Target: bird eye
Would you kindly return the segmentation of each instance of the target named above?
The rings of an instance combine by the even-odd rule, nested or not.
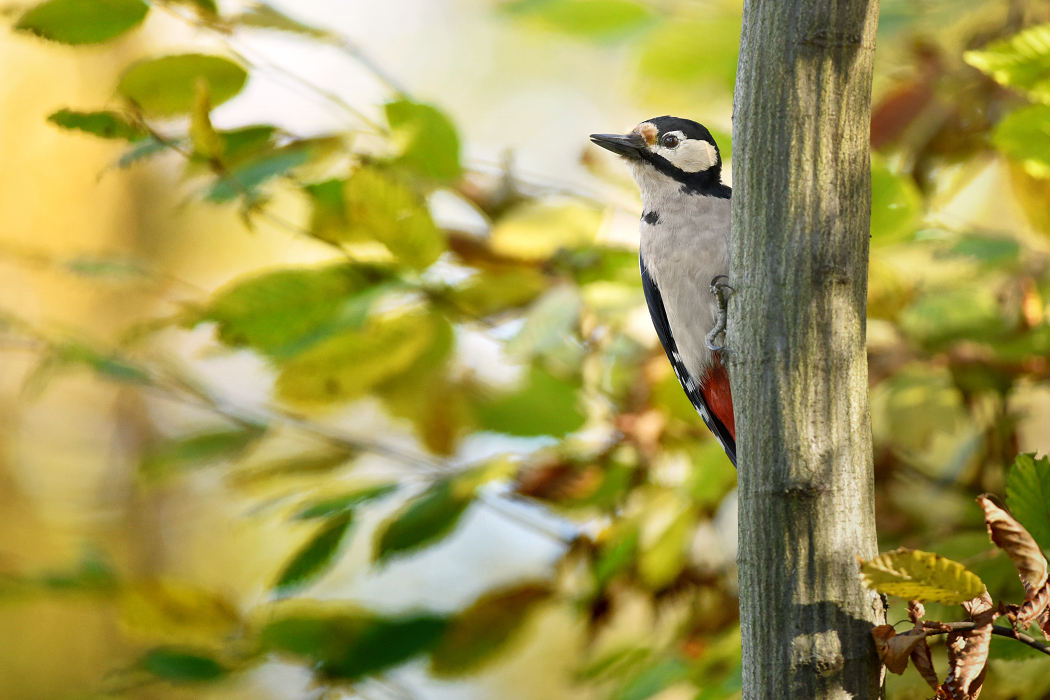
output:
[[[663,137],[662,141],[662,145],[667,148],[675,148],[679,144],[679,140],[675,135],[669,134]]]

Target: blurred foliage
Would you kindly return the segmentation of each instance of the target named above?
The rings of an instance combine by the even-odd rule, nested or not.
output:
[[[258,550],[280,554],[252,593],[230,597],[172,572],[121,568],[119,552],[95,550],[64,572],[27,571],[0,555],[0,596],[7,607],[74,593],[116,601],[123,652],[98,674],[101,686],[72,688],[70,697],[175,698],[207,685],[209,697],[233,697],[238,684],[282,663],[298,665],[321,690],[368,693],[397,683],[393,669],[408,664],[444,681],[474,677],[521,658],[537,629],[562,616],[578,636],[572,696],[640,700],[654,696],[714,700],[739,696],[741,675],[735,563],[735,472],[685,399],[645,319],[635,249],[607,235],[616,210],[633,206],[635,192],[603,157],[587,150],[582,158],[610,195],[591,196],[479,167],[463,154],[469,138],[441,106],[405,94],[344,38],[252,2],[229,14],[210,1],[51,0],[13,17],[13,30],[60,44],[102,43],[133,33],[148,15],[167,12],[209,37],[190,53],[161,54],[145,35],[133,61],[125,48],[114,101],[39,114],[63,130],[127,143],[114,165],[137,176],[146,166],[192,208],[234,209],[249,229],[269,223],[324,250],[324,262],[261,267],[210,293],[195,290],[174,315],[145,314],[110,344],[86,320],[80,329],[37,329],[6,303],[0,310],[0,331],[11,346],[34,353],[22,400],[38,401],[57,378],[87,371],[117,386],[133,407],[124,420],[138,472],[129,486],[137,500],[178,489],[202,499],[221,492],[245,507],[244,528],[259,530]],[[1050,544],[1047,462],[1030,458],[1007,475],[1027,431],[1045,436],[1050,344],[1050,150],[1047,87],[1050,83],[1050,12],[1035,1],[883,2],[875,96],[869,342],[878,524],[883,551],[905,545],[961,559],[997,598],[1020,590],[1010,561],[991,553],[974,495],[1002,492],[1042,546]],[[519,31],[626,52],[641,119],[650,105],[731,105],[740,23],[739,3],[612,0],[516,0],[493,4],[492,13]],[[388,99],[371,119],[364,105],[338,105],[349,115],[345,130],[302,136],[265,122],[217,129],[211,111],[241,94],[259,67],[234,49],[236,36],[276,31],[347,53],[388,87]],[[341,566],[374,573],[447,558],[479,512],[556,542],[556,565],[475,595],[456,610],[372,610],[323,587]],[[234,404],[167,348],[210,332],[210,354],[256,361],[273,384],[265,401]],[[1050,692],[1049,662],[995,643],[984,698],[1040,698]],[[143,261],[44,258],[4,250],[3,256],[116,285],[156,274]],[[155,402],[193,406],[209,418],[172,430]],[[710,124],[727,160],[732,156],[728,111],[685,115]],[[891,698],[925,697],[923,680],[911,672],[888,683]],[[441,200],[453,202],[481,227],[437,216]],[[295,201],[294,221],[274,203]],[[347,414],[367,427],[349,430]]]

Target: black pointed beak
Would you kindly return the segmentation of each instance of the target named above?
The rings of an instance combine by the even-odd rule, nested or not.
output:
[[[597,145],[629,159],[641,159],[643,150],[647,147],[645,139],[639,134],[631,133],[626,135],[606,134],[590,134],[590,140]]]

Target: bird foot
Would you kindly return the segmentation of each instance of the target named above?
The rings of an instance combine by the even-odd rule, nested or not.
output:
[[[727,282],[728,278],[726,275],[718,275],[712,280],[710,290],[716,297],[718,309],[717,321],[715,326],[707,335],[705,339],[706,346],[713,351],[720,351],[724,349],[724,345],[717,345],[716,341],[720,335],[724,337],[727,321],[727,306],[729,297],[734,290]]]

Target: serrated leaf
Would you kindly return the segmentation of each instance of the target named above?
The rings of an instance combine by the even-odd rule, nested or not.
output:
[[[355,313],[357,297],[388,278],[385,272],[366,266],[339,264],[315,268],[284,269],[239,281],[216,293],[207,307],[192,316],[190,324],[211,321],[218,323],[218,340],[233,347],[250,347],[278,360],[288,358],[347,329],[361,328],[365,317]]]
[[[436,482],[426,491],[412,500],[377,532],[375,551],[373,557],[374,561],[383,561],[391,557],[405,554],[433,544],[453,530],[464,512],[474,499],[474,488],[467,488],[462,478],[449,477]]]
[[[409,368],[429,346],[435,329],[434,321],[429,315],[412,313],[371,319],[362,329],[344,332],[320,343],[284,362],[276,386],[279,398],[295,403],[321,405],[358,398],[377,385],[394,377]]]
[[[1025,30],[1011,37],[994,43],[982,50],[964,52],[964,60],[990,76],[1000,84],[1019,88],[1027,92],[1032,99],[1045,102],[1050,101],[1050,24],[1042,24]]]
[[[992,135],[992,141],[998,150],[1016,162],[1032,177],[1043,179],[1050,178],[1050,105],[1039,104],[1026,107],[1013,111],[999,122]]]
[[[149,6],[141,0],[49,0],[28,10],[15,25],[16,30],[28,32],[49,40],[71,45],[96,44],[111,40],[139,25],[148,14]]]
[[[146,132],[129,121],[122,114],[110,111],[88,112],[80,112],[67,109],[62,109],[50,115],[47,120],[64,129],[83,131],[105,139],[121,139],[131,141],[135,141],[146,136]]]
[[[529,583],[491,592],[484,595],[467,608],[452,618],[444,635],[431,656],[431,672],[438,676],[457,676],[474,671],[502,649],[511,640],[535,605],[549,597],[552,591],[550,585],[545,583]]]
[[[579,405],[578,386],[576,382],[558,378],[542,367],[534,365],[530,370],[526,384],[519,390],[511,393],[479,400],[474,410],[480,429],[523,437],[547,435],[555,437],[562,437],[581,428],[587,419]]]
[[[195,105],[198,80],[204,80],[207,84],[212,106],[218,106],[238,94],[244,86],[248,75],[242,66],[221,56],[198,54],[182,54],[144,60],[131,65],[122,75],[117,89],[120,94],[146,111],[160,117],[167,117],[190,113]]]
[[[499,254],[526,260],[545,260],[561,249],[569,249],[587,244],[595,239],[601,220],[601,211],[575,203],[528,201],[512,208],[498,219],[490,235],[490,247]]]
[[[982,507],[989,536],[993,543],[1005,552],[1014,564],[1023,583],[1029,594],[1042,587],[1047,581],[1047,562],[1036,542],[1024,527],[1008,513],[993,502],[985,494],[977,498],[978,504]]]
[[[909,600],[931,601],[949,604],[958,604],[980,596],[986,588],[979,578],[960,564],[932,553],[902,548],[861,563],[861,578],[864,585],[887,595],[891,595]]]
[[[140,660],[138,666],[153,675],[173,683],[204,683],[218,681],[227,674],[227,670],[217,661],[205,654],[173,648],[157,648],[149,651],[144,658]]]
[[[522,18],[546,28],[575,36],[598,40],[619,39],[646,28],[656,21],[656,15],[649,7],[633,0],[517,0],[503,5],[501,9],[509,15]]]
[[[1006,483],[1006,502],[1017,519],[1033,537],[1042,549],[1050,549],[1050,457],[1045,456],[1037,460],[1035,452],[1017,456],[1007,476]]]
[[[252,427],[202,432],[184,438],[165,441],[150,448],[143,457],[139,470],[148,477],[161,477],[179,470],[195,467],[218,460],[236,457],[262,436],[263,429]]]
[[[373,500],[379,499],[397,490],[398,486],[394,484],[383,484],[355,490],[343,495],[314,502],[299,510],[293,517],[297,520],[306,520],[320,518],[326,518],[355,511],[357,507]]]
[[[970,630],[949,632],[945,644],[948,652],[949,674],[942,685],[951,700],[970,700],[977,697],[985,676],[992,631],[992,614],[987,614],[978,622],[978,626]]]
[[[403,618],[386,618],[361,612],[346,614],[335,613],[291,616],[269,623],[259,636],[264,648],[288,653],[310,660],[322,677],[353,680],[402,663],[433,648],[438,642],[446,626],[445,618],[429,615],[421,615]]]
[[[432,264],[446,249],[445,235],[435,224],[423,199],[414,191],[391,175],[373,168],[361,168],[350,177],[345,186],[343,194],[346,210],[347,226],[344,231],[337,231],[333,242],[349,242],[376,241],[383,244],[403,265],[422,270]]]
[[[406,168],[424,177],[440,182],[455,181],[461,174],[459,138],[454,125],[447,115],[436,107],[407,100],[402,100],[386,104],[384,111],[400,153],[393,161],[394,166]]]
[[[275,592],[280,595],[288,594],[320,576],[328,568],[335,558],[345,535],[352,522],[352,513],[343,513],[333,517],[321,527],[309,541],[302,546],[283,569],[274,586]]]

